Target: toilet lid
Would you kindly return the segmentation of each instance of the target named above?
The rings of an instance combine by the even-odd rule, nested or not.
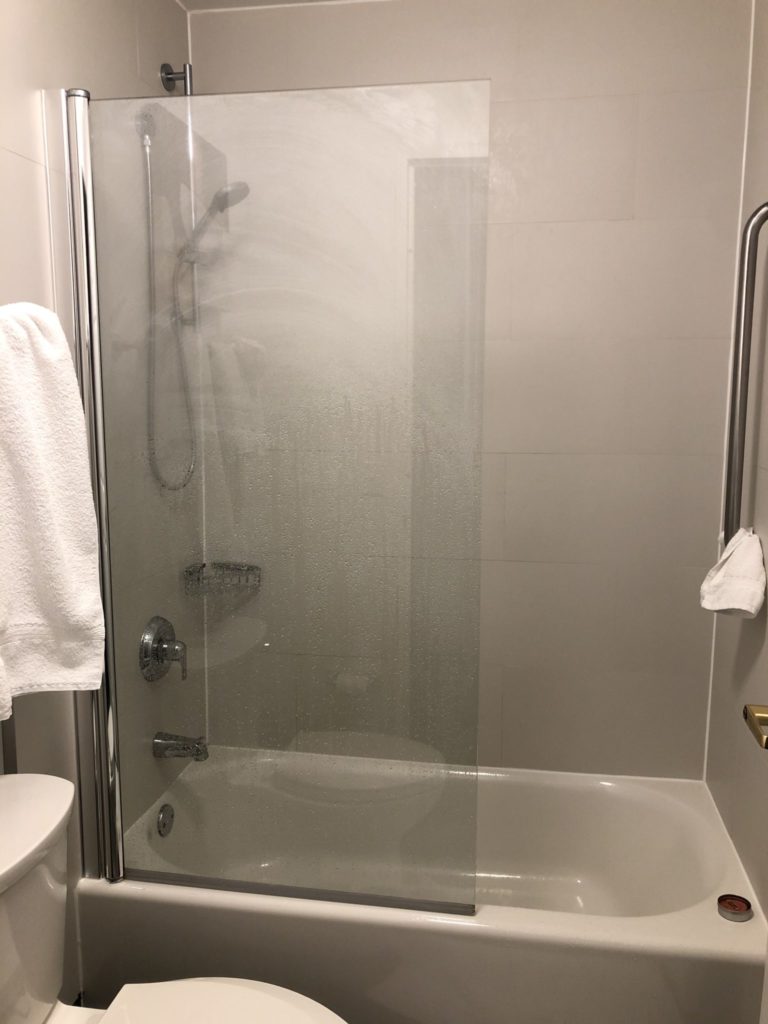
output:
[[[277,986],[251,980],[222,978],[197,978],[177,981],[143,984],[131,984],[123,987],[102,1018],[102,1024],[168,1024],[176,1021],[185,1024],[345,1024],[339,1017],[321,1005],[299,994]]]

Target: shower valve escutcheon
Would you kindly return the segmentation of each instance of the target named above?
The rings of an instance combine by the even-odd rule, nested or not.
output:
[[[158,680],[167,674],[173,662],[180,663],[182,680],[187,679],[187,648],[185,643],[176,639],[174,627],[171,622],[161,616],[155,616],[150,619],[141,636],[139,652],[139,666],[145,679],[149,681]]]

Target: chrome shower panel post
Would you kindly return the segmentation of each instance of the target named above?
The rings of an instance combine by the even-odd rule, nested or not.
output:
[[[99,835],[100,874],[112,882],[124,877],[124,860],[116,712],[116,687],[106,452],[102,383],[102,368],[96,257],[96,247],[89,124],[89,93],[85,90],[73,89],[66,92],[66,121],[68,152],[70,236],[74,274],[75,357],[86,421],[94,499],[98,523],[101,585],[106,627],[105,670],[101,688],[93,694],[93,720],[96,757],[97,815]]]
[[[760,231],[768,218],[768,202],[754,210],[745,225],[741,241],[729,402],[723,522],[724,544],[728,543],[740,528],[747,421],[750,362],[758,247]]]

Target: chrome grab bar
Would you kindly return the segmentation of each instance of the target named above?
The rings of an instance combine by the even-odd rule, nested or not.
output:
[[[768,217],[768,202],[755,209],[747,221],[743,231],[740,250],[734,344],[731,367],[723,522],[724,544],[728,543],[740,527],[746,435],[750,361],[758,245],[760,232]]]

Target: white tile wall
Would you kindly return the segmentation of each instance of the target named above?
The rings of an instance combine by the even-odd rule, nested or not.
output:
[[[682,0],[667,4],[510,0],[390,2],[192,15],[197,87],[217,91],[489,76],[494,96],[487,364],[483,471],[484,641],[481,701],[481,755],[487,763],[693,775],[700,770],[709,620],[695,609],[695,588],[717,523],[717,460],[723,415],[734,219],[747,51],[748,4]],[[0,206],[0,301],[53,301],[40,95],[42,88],[82,85],[97,95],[157,95],[156,65],[186,60],[186,16],[175,0],[80,0],[65,7],[50,0],[32,5],[13,0],[0,8],[0,192],[14,199]],[[761,667],[765,617],[753,623],[720,622],[709,778],[748,866],[756,867],[765,841],[750,798],[765,783],[766,759],[750,742],[737,713],[744,698],[763,702]],[[763,58],[768,49],[768,5],[759,0],[746,206],[756,205],[768,192],[768,97]],[[631,701],[637,717],[631,735],[617,733],[614,716]],[[546,720],[555,705],[562,708],[564,727],[553,744]],[[30,739],[21,754],[29,771],[39,764]],[[757,488],[757,521],[764,514],[763,485]],[[761,443],[755,458],[766,468],[768,444]]]
[[[487,331],[490,338],[543,337],[685,338],[724,337],[729,333],[734,241],[733,223],[723,227],[709,218],[685,220],[640,220],[563,222],[528,224],[507,223],[491,224],[489,232]],[[738,182],[736,157],[733,181]]]
[[[50,183],[46,182],[41,90],[80,86],[90,89],[94,96],[150,95],[159,91],[153,68],[155,40],[162,39],[163,58],[176,62],[187,58],[186,14],[174,0],[109,0],[74,0],[66,5],[53,0],[5,0],[0,6],[0,254],[0,303],[27,300],[53,306],[54,296],[49,209],[55,218],[66,217],[66,188],[60,160],[52,162]],[[63,694],[23,698],[16,702],[15,715],[20,771],[49,772],[76,779],[74,702]],[[68,940],[63,999],[74,997],[80,989],[77,942]],[[70,830],[71,878],[79,877],[79,823],[74,819]]]
[[[511,75],[517,93],[531,96],[550,97],[687,92],[716,88],[729,89],[743,83],[746,71],[747,7],[740,3],[723,3],[718,0],[679,0],[647,3],[637,0],[626,3],[601,0],[580,4],[565,0],[521,0],[515,34],[517,42]]]
[[[160,59],[182,63],[187,55],[186,13],[175,0],[77,0],[66,5],[50,0],[32,4],[19,0],[7,0],[0,9],[0,195],[15,198],[0,205],[0,237],[3,241],[0,257],[0,302],[28,300],[50,305],[53,299],[44,165],[45,157],[40,90],[83,86],[96,98],[106,96],[155,95],[161,91],[157,78]]]
[[[717,615],[712,693],[707,781],[764,908],[768,903],[768,821],[762,810],[768,784],[768,755],[756,745],[741,716],[744,703],[768,704],[768,633],[765,607],[753,621]],[[768,551],[768,428],[768,380],[765,373],[766,330],[766,264],[762,256],[757,279],[752,374],[752,407],[746,465],[746,487],[742,522],[753,525]],[[742,220],[768,198],[768,80],[765,67],[768,60],[768,2],[757,0],[755,7],[755,28]]]
[[[191,14],[192,47],[198,86],[203,91],[280,89],[479,77],[492,80],[492,146],[484,403],[481,760],[528,767],[701,776],[711,622],[697,607],[697,582],[715,552],[750,13],[746,0],[574,4],[569,0],[411,0],[401,3],[297,7]],[[619,736],[613,719],[631,701],[636,726]],[[558,704],[564,711],[562,730],[551,729],[550,714]]]
[[[182,61],[186,54],[186,16],[175,0],[167,0],[151,5],[112,0],[108,3],[78,3],[65,12],[61,5],[8,3],[0,11],[2,50],[0,70],[3,92],[0,143],[0,192],[6,199],[0,206],[0,302],[28,300],[51,306],[55,302],[42,115],[42,88],[81,86],[91,89],[94,96],[128,94],[151,95],[160,91],[152,67],[156,56],[150,47],[161,45],[168,60]],[[33,771],[51,742],[44,731],[24,729],[25,704],[21,703],[16,717],[26,739],[21,754],[24,770]],[[66,214],[66,185],[60,159],[52,153],[50,172],[50,208],[60,230]],[[123,515],[131,522],[131,537],[135,537],[136,509],[115,509],[115,534],[119,539],[126,535],[120,528]],[[65,728],[57,716],[63,705],[51,707],[51,732]],[[122,548],[132,557],[140,547],[138,539]],[[138,521],[148,523],[142,514],[150,511],[142,505]],[[57,241],[65,240],[65,232],[57,231]],[[46,722],[37,712],[36,723]],[[66,292],[66,281],[58,284]],[[39,746],[31,741],[37,735]]]
[[[0,228],[3,240],[0,256],[0,302],[27,300],[50,306],[53,299],[48,218],[46,204],[47,193],[45,168],[41,163],[10,150],[0,148],[0,188],[5,199],[2,205],[2,224]]]
[[[639,101],[637,143],[636,210],[638,217],[671,219],[710,216],[726,208],[732,197],[733,158],[743,145],[744,89],[729,89],[723,91],[683,92],[641,96]]]
[[[542,99],[495,103],[491,136],[492,148],[490,221],[536,222],[599,220],[622,220],[632,216],[634,208],[634,182],[638,99],[634,96],[581,96],[570,99]]]
[[[530,767],[701,776],[711,621],[697,606],[697,583],[715,552],[750,16],[747,0],[676,0],[670,3],[552,0],[410,0],[400,3],[292,7],[190,15],[197,85],[204,91],[279,89],[483,77],[492,80],[492,147],[484,404],[481,761]],[[619,734],[616,717],[631,704],[634,727]],[[562,729],[550,728],[554,708],[562,708]]]
[[[66,217],[66,190],[60,154],[51,154],[50,181],[46,180],[42,90],[81,86],[90,89],[94,97],[109,95],[153,95],[160,91],[153,65],[157,56],[152,48],[161,45],[164,58],[178,63],[187,57],[186,14],[175,0],[158,0],[154,3],[131,0],[82,0],[65,6],[50,0],[34,4],[8,1],[0,9],[0,195],[4,197],[0,207],[0,303],[28,300],[51,306],[55,302],[49,213],[60,221]],[[19,702],[15,720],[24,740],[18,754],[22,771],[52,770],[49,754],[53,735],[73,735],[71,722],[63,722],[61,715],[71,715],[71,703],[50,702],[50,722],[37,702],[33,728],[27,728],[28,702]],[[60,773],[71,775],[71,764],[61,761]],[[66,281],[58,284],[66,293]],[[58,242],[66,237],[58,231]]]

